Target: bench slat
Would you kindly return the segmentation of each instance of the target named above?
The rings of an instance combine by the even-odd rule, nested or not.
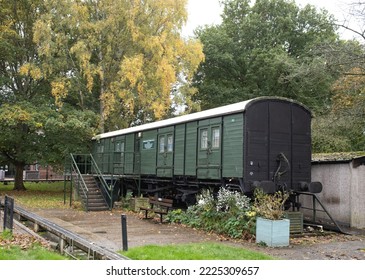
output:
[[[169,209],[172,208],[173,202],[173,200],[171,199],[162,198],[150,197],[149,200],[149,202],[151,206],[150,208],[144,207],[140,207],[140,210],[145,211],[145,218],[149,217],[148,216],[148,211],[150,211],[160,215],[160,221],[162,224],[163,215],[169,214],[168,213]],[[154,207],[155,205],[161,207],[166,209],[154,209]]]
[[[150,202],[150,203],[155,205],[158,206],[163,206],[169,208],[173,207],[172,206],[172,204],[171,203],[159,202]]]

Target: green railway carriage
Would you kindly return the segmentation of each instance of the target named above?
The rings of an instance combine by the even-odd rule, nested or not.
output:
[[[137,193],[166,195],[188,201],[203,187],[218,187],[224,185],[249,193],[257,186],[264,188],[268,193],[283,188],[298,190],[306,190],[311,187],[311,113],[305,106],[292,100],[274,97],[261,97],[196,113],[102,134],[95,137],[93,143],[93,156],[103,174],[107,174],[119,179],[122,190],[131,189]]]

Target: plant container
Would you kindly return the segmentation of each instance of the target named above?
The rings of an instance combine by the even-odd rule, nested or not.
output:
[[[271,220],[259,217],[258,217],[256,221],[256,243],[264,243],[270,247],[282,247],[289,246],[290,228],[290,219]]]

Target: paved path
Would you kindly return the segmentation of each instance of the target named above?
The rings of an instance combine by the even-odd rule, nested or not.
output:
[[[359,235],[353,236],[338,234],[330,237],[312,237],[297,239],[291,239],[291,246],[283,248],[267,248],[261,247],[253,243],[245,241],[233,241],[214,234],[209,234],[180,225],[163,224],[159,224],[157,220],[145,220],[135,213],[125,213],[119,210],[100,212],[86,212],[70,209],[58,209],[43,210],[33,210],[33,212],[73,232],[78,234],[100,246],[115,251],[122,250],[121,215],[126,214],[127,218],[128,238],[128,248],[150,244],[155,244],[159,245],[210,241],[223,243],[263,252],[281,259],[292,260],[365,260],[365,235]]]
[[[96,243],[101,246],[117,251],[122,249],[122,240],[121,215],[125,214],[127,218],[128,240],[128,247],[130,248],[138,246],[142,246],[148,244],[155,244],[159,245],[166,244],[172,244],[209,241],[217,241],[215,237],[190,228],[184,228],[180,225],[162,224],[158,223],[157,220],[149,220],[141,219],[136,213],[125,213],[117,210],[101,212],[84,212],[65,209],[61,210],[36,210],[35,213],[55,223]]]

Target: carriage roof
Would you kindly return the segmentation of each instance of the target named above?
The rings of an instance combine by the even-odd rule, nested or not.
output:
[[[256,98],[215,108],[193,113],[171,118],[150,123],[132,127],[109,132],[97,135],[93,139],[98,139],[114,137],[128,134],[141,132],[154,129],[175,125],[192,121],[195,121],[225,115],[237,113],[245,111],[249,105],[258,101],[269,100],[280,100],[297,104],[303,107],[305,106],[293,100],[279,97],[260,97]]]

